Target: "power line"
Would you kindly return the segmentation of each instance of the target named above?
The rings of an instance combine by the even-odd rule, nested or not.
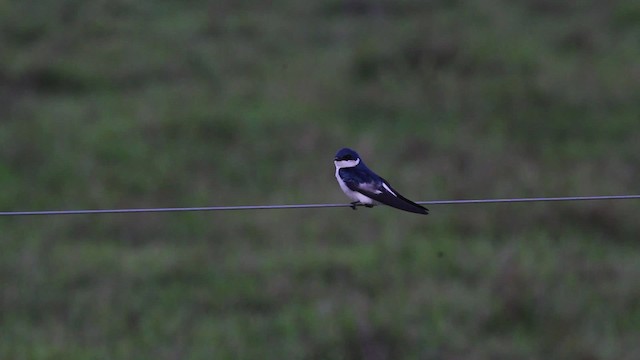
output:
[[[607,195],[605,196],[580,196],[558,197],[543,197],[521,198],[509,198],[487,199],[475,199],[453,200],[439,200],[416,202],[419,204],[431,204],[435,205],[454,204],[467,204],[490,203],[508,203],[531,202],[578,201],[616,200],[640,199],[640,195]]]
[[[229,206],[189,207],[157,208],[139,208],[105,209],[63,210],[23,211],[10,211],[0,212],[0,216],[31,216],[44,215],[48,216],[59,215],[105,214],[132,213],[155,213],[178,212],[221,211],[244,210],[298,209],[317,208],[351,207],[351,204],[337,203],[332,204],[300,204],[278,205],[263,205]],[[511,198],[479,199],[442,200],[422,201],[416,203],[426,205],[446,205],[469,204],[506,203],[539,202],[582,201],[613,200],[621,200],[640,199],[640,195],[611,195],[609,196],[585,196],[551,197]]]

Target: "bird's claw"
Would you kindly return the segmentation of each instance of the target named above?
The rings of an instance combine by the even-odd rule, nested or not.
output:
[[[374,204],[370,204],[362,203],[359,201],[355,201],[350,203],[351,204],[350,206],[353,210],[357,210],[357,206],[361,206],[360,205],[364,206],[368,208],[370,208],[374,207]]]

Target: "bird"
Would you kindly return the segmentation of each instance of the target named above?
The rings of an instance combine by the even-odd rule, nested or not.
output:
[[[386,180],[375,173],[366,166],[356,151],[349,148],[342,148],[336,154],[334,158],[335,172],[335,176],[343,192],[350,198],[354,200],[351,204],[351,208],[355,210],[357,205],[363,205],[370,208],[376,204],[381,203],[402,210],[414,213],[427,215],[430,210],[404,197],[392,187]]]

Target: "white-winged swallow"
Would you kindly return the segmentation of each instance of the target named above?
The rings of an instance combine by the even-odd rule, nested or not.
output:
[[[344,148],[338,151],[334,159],[335,168],[336,168],[335,176],[343,192],[354,201],[350,203],[355,211],[357,205],[363,205],[367,207],[372,207],[377,203],[381,203],[399,209],[424,215],[428,214],[428,209],[406,198],[399,193],[383,178],[371,171],[364,163],[356,151],[348,148]]]

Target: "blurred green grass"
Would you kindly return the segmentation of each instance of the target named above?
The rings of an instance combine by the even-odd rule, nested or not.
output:
[[[639,112],[640,7],[633,1],[560,3],[543,0],[450,2],[329,0],[313,3],[280,0],[267,5],[259,1],[193,2],[14,1],[0,5],[0,209],[7,210],[346,202],[333,179],[332,155],[341,146],[356,147],[371,166],[415,200],[504,196],[582,195],[637,193],[640,177]],[[640,304],[637,202],[580,203],[435,207],[426,219],[384,208],[213,213],[0,218],[0,357],[17,359],[154,358],[212,358],[485,359],[507,358],[634,359],[640,354]]]

